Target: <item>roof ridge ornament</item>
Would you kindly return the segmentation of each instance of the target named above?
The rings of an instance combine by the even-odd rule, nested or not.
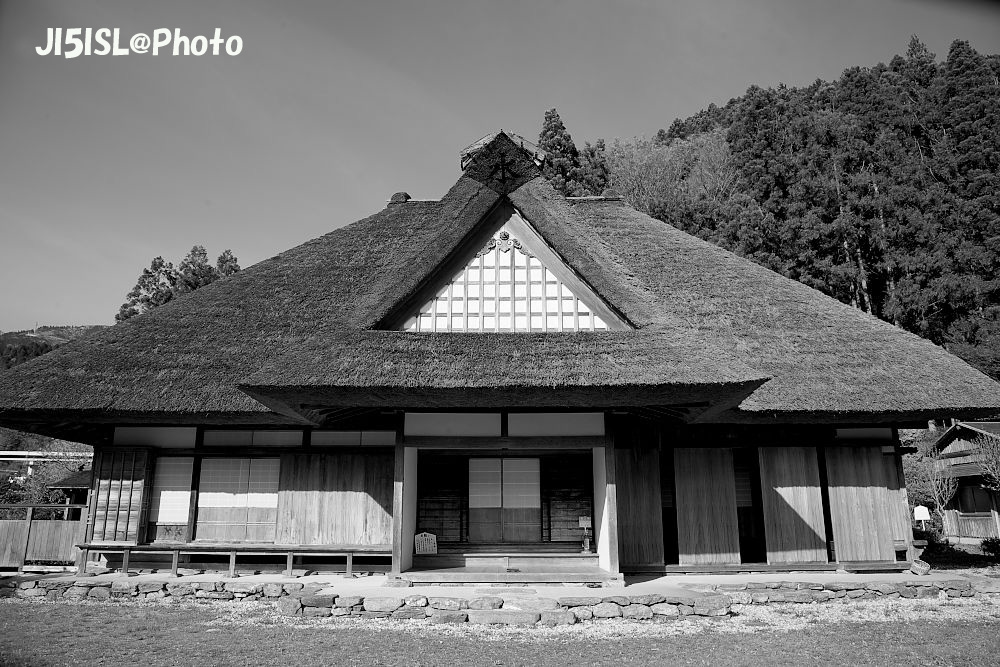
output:
[[[545,154],[532,144],[517,135],[502,130],[483,138],[463,150],[460,155],[462,168],[466,176],[485,185],[499,194],[506,195],[541,174],[540,167],[544,162]]]
[[[480,257],[496,249],[504,253],[508,253],[514,248],[522,255],[528,258],[536,257],[523,247],[522,243],[517,239],[511,236],[509,232],[505,230],[501,230],[495,239],[491,237],[487,243],[481,250],[476,253],[475,257]]]

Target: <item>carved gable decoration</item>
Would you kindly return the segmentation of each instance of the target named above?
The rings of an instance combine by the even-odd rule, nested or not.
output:
[[[418,308],[407,315],[399,329],[416,332],[443,331],[542,332],[549,331],[596,331],[626,327],[589,286],[566,265],[523,218],[515,210],[501,225],[466,264]]]
[[[463,152],[463,167],[466,176],[482,183],[499,194],[504,195],[515,190],[541,173],[538,167],[540,160],[533,147],[520,145],[504,132],[500,132],[482,146],[467,154]]]

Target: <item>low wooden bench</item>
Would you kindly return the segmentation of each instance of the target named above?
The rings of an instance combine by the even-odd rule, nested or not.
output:
[[[285,576],[291,576],[295,556],[329,556],[346,558],[345,575],[350,576],[353,571],[353,560],[356,555],[391,556],[391,545],[298,545],[157,543],[145,545],[134,545],[86,543],[76,545],[82,555],[78,569],[78,574],[85,574],[90,552],[119,553],[123,554],[121,571],[128,572],[130,558],[133,553],[151,554],[168,554],[172,555],[171,574],[177,576],[180,555],[215,554],[229,554],[229,576],[235,576],[237,555],[267,555],[284,554],[286,558]]]

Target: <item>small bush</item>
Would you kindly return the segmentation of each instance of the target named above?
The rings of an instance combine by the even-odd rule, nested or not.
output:
[[[915,540],[926,540],[928,548],[940,545],[944,542],[943,533],[939,530],[931,528],[926,530],[916,529],[913,530],[913,536]]]
[[[1000,538],[990,537],[992,538],[986,538],[981,541],[981,548],[983,553],[991,557],[996,560],[1000,561]]]

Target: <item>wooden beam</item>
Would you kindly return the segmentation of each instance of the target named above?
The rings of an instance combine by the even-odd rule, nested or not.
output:
[[[556,449],[588,450],[594,447],[604,447],[606,443],[606,436],[548,436],[526,437],[448,437],[426,436],[406,436],[405,441],[406,446],[411,447],[434,449],[499,450]]]

